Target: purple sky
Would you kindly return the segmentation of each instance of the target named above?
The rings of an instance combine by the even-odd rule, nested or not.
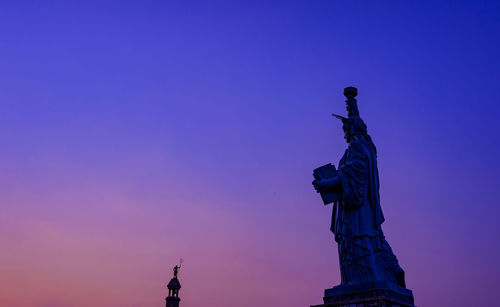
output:
[[[336,245],[329,230],[331,206],[325,207],[311,186],[313,169],[328,162],[337,163],[345,148],[341,126],[329,113],[345,113],[343,87],[358,86],[360,112],[378,149],[385,234],[406,273],[418,306],[494,306],[500,299],[500,250],[499,201],[500,111],[500,2],[488,1],[303,1],[1,1],[0,6],[0,243],[0,306],[46,307],[79,306],[116,307],[163,306],[173,265],[182,257],[185,261],[180,273],[182,307],[310,306],[321,303],[324,289],[340,283]]]

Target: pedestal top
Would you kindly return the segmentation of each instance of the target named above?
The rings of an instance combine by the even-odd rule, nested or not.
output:
[[[414,307],[414,300],[412,291],[389,282],[383,281],[376,281],[359,284],[350,285],[346,284],[337,286],[330,289],[325,289],[324,305],[319,305],[314,307],[329,307],[352,306],[395,306]]]

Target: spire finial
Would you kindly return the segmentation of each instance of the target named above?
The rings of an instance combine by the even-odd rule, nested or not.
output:
[[[173,269],[174,274],[174,278],[177,278],[178,274],[178,270],[181,268],[183,261],[182,257],[179,261],[179,265],[175,265]]]

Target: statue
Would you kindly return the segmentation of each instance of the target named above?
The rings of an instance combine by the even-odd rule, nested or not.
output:
[[[331,114],[342,121],[345,141],[349,144],[339,163],[338,170],[330,164],[324,166],[315,170],[313,185],[317,192],[321,194],[325,204],[334,202],[331,230],[334,234],[338,247],[342,285],[353,285],[375,281],[383,281],[392,283],[405,288],[404,272],[384,236],[381,226],[384,220],[380,204],[376,147],[367,132],[367,127],[360,117],[356,99],[357,89],[352,86],[344,89],[344,94],[347,98],[346,103],[348,118]]]
[[[175,265],[173,269],[174,274],[174,278],[177,278],[178,274],[178,269],[181,267],[177,265]]]
[[[177,278],[178,274],[178,270],[181,268],[183,261],[182,257],[179,262],[180,263],[179,265],[175,265],[173,269],[174,277],[175,278]]]

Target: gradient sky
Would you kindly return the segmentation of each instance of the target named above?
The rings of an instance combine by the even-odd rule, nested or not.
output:
[[[494,306],[500,299],[500,225],[499,190],[500,122],[500,1],[254,1],[0,1],[0,245],[0,306],[75,307],[85,306],[112,307],[163,306],[172,269],[181,256],[185,261],[180,273],[182,307],[286,306],[299,307],[322,303],[323,290],[340,283],[336,244],[329,230],[331,206],[324,206],[311,185],[313,169],[328,162],[337,163],[345,148],[341,126],[329,113],[345,113],[343,87],[358,86],[360,111],[378,148],[385,234],[407,275],[407,283],[418,306]]]

